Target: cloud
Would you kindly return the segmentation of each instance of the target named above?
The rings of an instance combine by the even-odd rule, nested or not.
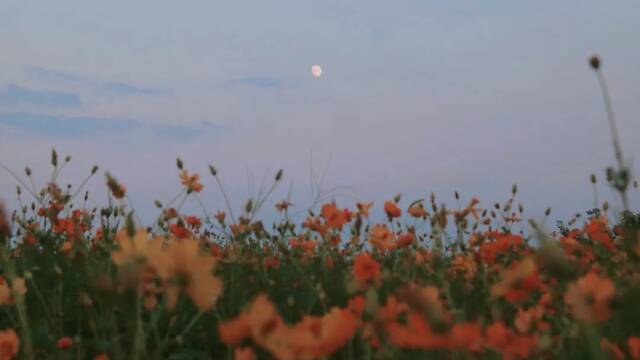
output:
[[[50,107],[63,108],[77,108],[82,106],[82,102],[78,96],[74,94],[64,92],[41,90],[37,90],[13,84],[8,84],[0,92],[0,105],[7,105],[11,106],[22,105],[29,105]]]
[[[92,137],[104,135],[139,133],[145,135],[153,135],[164,138],[180,139],[191,139],[202,136],[220,135],[224,130],[221,126],[212,124],[205,124],[197,126],[167,125],[150,124],[135,120],[116,119],[95,117],[63,117],[32,113],[7,113],[0,115],[0,126],[23,135],[30,135],[63,138],[73,138]]]
[[[103,85],[102,88],[110,92],[120,94],[127,95],[131,94],[132,95],[158,95],[164,93],[161,89],[149,88],[140,87],[126,83],[120,82],[108,82]]]
[[[281,84],[280,80],[272,77],[252,76],[250,77],[246,77],[238,80],[240,83],[246,85],[259,88],[275,88]]]
[[[166,90],[156,88],[140,86],[125,82],[117,81],[105,81],[88,77],[73,73],[40,67],[38,66],[27,65],[23,67],[29,75],[44,81],[70,84],[87,86],[92,88],[96,88],[113,94],[122,95],[158,95],[165,94]]]
[[[79,75],[66,72],[54,70],[36,66],[29,65],[25,65],[24,68],[28,74],[46,81],[66,82],[73,83],[85,83],[89,80]]]

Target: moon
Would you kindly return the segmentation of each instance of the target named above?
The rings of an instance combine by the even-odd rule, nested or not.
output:
[[[314,76],[312,77],[319,78],[322,74],[322,68],[318,65],[313,65],[311,68],[311,74]]]

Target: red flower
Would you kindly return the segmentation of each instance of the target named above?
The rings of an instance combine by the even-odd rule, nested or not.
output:
[[[268,256],[264,258],[263,263],[264,268],[268,270],[269,269],[278,269],[280,265],[280,260],[276,257],[272,256]]]
[[[73,341],[70,337],[66,337],[66,336],[59,339],[56,344],[56,347],[60,349],[68,349],[72,347],[73,345]]]
[[[194,228],[198,228],[202,225],[202,221],[196,216],[187,216],[186,215],[185,220],[187,223],[189,225]]]
[[[183,239],[188,238],[191,236],[191,232],[180,222],[176,224],[171,224],[169,228],[171,233],[179,239]]]

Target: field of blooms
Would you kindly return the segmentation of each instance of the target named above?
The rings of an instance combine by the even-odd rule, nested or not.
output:
[[[311,210],[303,224],[293,224],[287,214],[292,205],[285,199],[274,206],[283,219],[267,228],[255,215],[267,197],[249,201],[237,219],[231,212],[183,214],[180,204],[204,190],[199,175],[188,172],[179,158],[177,164],[183,188],[170,204],[157,203],[160,214],[154,225],[144,228],[136,220],[128,204],[126,188],[108,173],[109,206],[91,209],[73,204],[86,204],[87,193],[56,185],[60,167],[56,151],[52,152],[53,180],[40,190],[32,187],[31,169],[25,169],[27,181],[17,176],[19,197],[29,191],[34,201],[11,214],[0,209],[1,270],[0,287],[0,359],[20,358],[168,359],[233,358],[319,359],[329,357],[341,359],[505,358],[640,358],[640,215],[629,212],[609,216],[606,204],[547,233],[536,222],[522,220],[522,205],[515,205],[516,187],[508,201],[484,208],[476,197],[454,211],[437,204],[435,196],[403,204],[400,195],[382,204],[387,220],[374,223],[368,217],[374,203],[357,203],[345,208],[331,202],[321,205],[317,214]],[[276,173],[273,186],[281,182],[283,172]],[[213,178],[219,178],[215,167],[210,167]],[[530,231],[513,231],[516,226]]]
[[[5,168],[17,180],[21,208],[11,211],[0,205],[0,360],[7,359],[329,359],[522,359],[527,358],[640,359],[640,215],[627,210],[626,190],[638,184],[630,181],[626,167],[607,170],[607,180],[621,195],[625,210],[615,214],[606,203],[553,228],[524,218],[522,205],[516,202],[517,186],[506,202],[486,204],[475,198],[465,201],[455,194],[460,206],[449,210],[434,197],[404,200],[400,195],[383,203],[339,204],[331,201],[315,206],[302,223],[294,223],[288,215],[293,205],[287,200],[273,200],[282,220],[266,225],[256,216],[284,175],[281,170],[273,177],[273,186],[247,202],[241,214],[234,214],[228,200],[219,212],[184,213],[183,205],[188,198],[202,204],[203,180],[177,160],[177,174],[183,186],[175,198],[165,204],[157,201],[158,217],[153,224],[140,224],[130,204],[126,187],[107,172],[105,176],[109,197],[103,207],[88,208],[84,185],[99,172],[96,166],[78,188],[58,185],[58,175],[71,158],[60,159],[54,149],[51,156],[52,178],[41,188],[35,186],[30,168],[21,176]],[[368,213],[375,208],[383,209],[387,219],[373,222]],[[209,169],[218,190],[225,194],[215,166]]]

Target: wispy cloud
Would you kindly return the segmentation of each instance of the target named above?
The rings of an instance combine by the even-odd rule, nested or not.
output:
[[[281,84],[281,80],[272,77],[256,76],[249,76],[251,77],[246,77],[239,79],[239,83],[249,86],[260,88],[273,88],[277,87]]]
[[[61,108],[76,108],[82,106],[82,102],[78,96],[74,94],[64,92],[33,89],[14,84],[8,84],[0,92],[0,105],[16,106],[25,105],[39,106]]]
[[[116,119],[95,117],[63,117],[32,113],[6,113],[0,115],[0,128],[5,127],[24,135],[29,135],[68,138],[77,138],[129,133],[133,132],[175,139],[190,139],[202,136],[213,136],[221,134],[224,130],[220,125],[205,124],[192,126],[151,124],[135,120]]]
[[[110,92],[125,95],[129,94],[136,95],[134,94],[145,95],[158,95],[166,92],[159,89],[144,87],[139,87],[131,84],[120,82],[108,82],[103,85],[102,88]]]
[[[28,74],[43,80],[50,81],[61,82],[80,83],[84,83],[89,81],[86,78],[78,75],[67,72],[44,68],[39,66],[25,65],[24,68],[25,72]]]
[[[159,95],[164,94],[168,91],[162,89],[142,86],[120,81],[105,81],[74,73],[30,65],[25,65],[24,69],[29,75],[43,81],[87,86],[93,88],[119,95]]]

